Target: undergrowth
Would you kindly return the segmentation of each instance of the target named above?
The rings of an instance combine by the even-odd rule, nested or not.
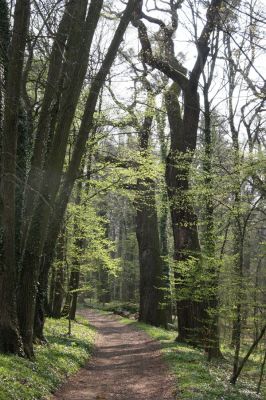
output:
[[[49,344],[44,346],[36,346],[36,360],[32,362],[17,356],[7,355],[0,354],[0,400],[28,400],[47,399],[51,392],[71,374],[75,373],[85,362],[91,353],[95,334],[94,330],[90,327],[85,319],[78,317],[76,322],[72,322],[72,334],[69,338],[67,334],[68,330],[68,321],[64,319],[57,320],[47,319],[45,331]]]
[[[206,356],[202,350],[183,344],[181,344],[175,341],[177,334],[176,332],[154,327],[141,323],[130,320],[122,317],[121,322],[128,324],[133,324],[140,329],[143,330],[153,338],[160,341],[162,346],[162,352],[176,378],[177,384],[177,398],[180,400],[259,400],[266,399],[266,389],[264,385],[262,394],[257,395],[256,390],[258,378],[259,362],[255,358],[251,360],[245,369],[236,386],[231,385],[229,381],[232,370],[232,355],[229,349],[224,349],[225,360],[218,362],[208,362]]]

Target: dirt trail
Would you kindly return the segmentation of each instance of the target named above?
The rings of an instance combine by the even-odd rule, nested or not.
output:
[[[175,385],[174,380],[162,358],[160,351],[160,346],[158,342],[153,340],[144,333],[129,325],[124,325],[114,316],[108,315],[102,315],[90,310],[82,311],[82,315],[89,319],[91,325],[95,327],[98,331],[94,355],[88,364],[75,375],[70,378],[67,382],[51,399],[70,400],[152,400],[175,400]]]

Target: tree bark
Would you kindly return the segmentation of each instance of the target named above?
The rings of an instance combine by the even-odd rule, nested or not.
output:
[[[78,1],[74,0],[69,0],[66,5],[64,13],[59,25],[52,48],[49,64],[48,76],[41,107],[40,114],[36,131],[36,135],[30,169],[27,179],[24,196],[22,233],[21,248],[23,252],[26,239],[27,232],[34,208],[36,198],[41,185],[43,169],[45,158],[48,138],[51,127],[51,121],[53,108],[60,91],[64,88],[59,86],[59,82],[62,77],[63,59],[64,61],[66,44],[68,36],[72,33],[71,31],[73,24],[72,20],[75,18],[75,8],[79,7]],[[54,133],[51,131],[50,136]]]
[[[166,97],[166,105],[170,129],[171,142],[169,154],[167,158],[166,173],[166,179],[171,213],[173,234],[174,238],[174,259],[179,263],[188,262],[193,259],[196,264],[196,269],[191,272],[189,281],[196,283],[197,275],[201,270],[201,252],[198,235],[197,226],[197,218],[194,212],[188,192],[189,186],[189,172],[196,143],[196,139],[192,137],[191,142],[186,134],[185,122],[181,115],[181,111],[178,99],[179,89],[175,83],[169,90]],[[177,268],[175,272],[175,277],[180,283],[176,284],[177,295],[179,299],[177,302],[178,326],[179,335],[177,340],[188,342],[192,344],[203,344],[203,321],[206,316],[202,300],[195,301],[194,287],[187,288],[191,293],[191,299],[179,295],[186,288],[186,284],[187,276],[183,276],[182,271],[177,264]],[[191,94],[190,102],[194,114],[190,117],[195,120],[190,122],[190,124],[197,124],[199,112],[199,102],[197,93]]]
[[[67,62],[66,71],[66,83],[67,87],[62,97],[58,117],[57,125],[51,150],[48,157],[46,169],[41,187],[41,194],[38,199],[29,228],[22,261],[20,282],[18,292],[18,313],[21,331],[23,338],[25,350],[30,356],[33,356],[33,332],[36,296],[37,292],[37,283],[39,275],[40,265],[40,261],[46,237],[50,214],[53,207],[56,195],[60,184],[69,133],[87,69],[89,56],[90,48],[99,17],[102,3],[98,1],[91,2],[87,18],[86,16],[87,0],[82,0],[77,8],[75,16],[75,21],[72,28],[72,34],[68,42],[68,47],[66,57]],[[79,63],[75,62],[79,59]]]
[[[9,55],[4,116],[2,154],[2,169],[1,192],[3,208],[2,218],[3,230],[3,250],[0,268],[0,351],[21,354],[23,352],[18,328],[16,306],[16,277],[15,230],[16,230],[15,219],[16,208],[15,203],[16,179],[16,161],[18,126],[18,116],[21,91],[23,63],[30,12],[30,0],[17,0],[15,7],[14,21],[14,25]]]
[[[164,286],[163,278],[163,263],[160,252],[160,240],[159,236],[157,212],[155,194],[155,182],[148,177],[138,180],[138,194],[135,201],[136,207],[136,232],[139,250],[140,280],[139,290],[140,294],[139,320],[152,325],[167,327],[167,314],[165,308],[167,304],[163,304],[165,295],[163,290]],[[149,109],[149,99],[153,94],[148,86],[148,109],[142,125],[138,130],[139,144],[141,154],[144,160],[149,156],[149,144],[153,119]]]
[[[204,84],[203,88],[204,104],[204,160],[203,165],[204,177],[204,184],[206,192],[205,201],[203,235],[203,249],[205,257],[205,265],[207,288],[211,288],[211,293],[207,293],[206,299],[208,307],[207,329],[206,334],[206,350],[208,354],[208,359],[217,358],[222,358],[222,354],[220,348],[219,319],[219,299],[218,295],[219,281],[219,268],[216,261],[215,245],[214,216],[213,180],[212,176],[213,170],[213,144],[212,125],[209,95],[209,90],[213,77],[213,73],[218,51],[218,33],[215,40],[215,48],[210,69],[211,71],[206,81],[204,74]]]
[[[81,124],[68,169],[67,169],[63,183],[57,197],[53,214],[50,219],[50,224],[43,253],[45,262],[43,266],[43,273],[48,275],[54,256],[55,243],[58,236],[65,211],[80,167],[82,157],[85,153],[88,136],[93,126],[93,116],[96,106],[99,94],[101,89],[113,63],[127,27],[131,19],[137,0],[130,0],[127,5],[105,57],[99,70],[92,82],[89,95],[86,102],[85,109],[82,119]],[[46,291],[47,287],[43,290]]]
[[[56,240],[58,236],[63,218],[75,181],[79,171],[82,158],[86,150],[86,144],[93,125],[93,116],[100,91],[109,72],[123,38],[126,29],[132,17],[133,11],[138,0],[130,0],[124,12],[103,62],[91,85],[90,92],[87,99],[85,109],[77,138],[69,166],[66,172],[65,177],[57,197],[53,214],[50,220],[50,224],[45,245],[44,252],[45,257],[44,270],[49,271],[51,265],[53,260]]]
[[[263,337],[266,331],[266,325],[264,325],[259,335],[255,341],[253,343],[237,369],[235,370],[233,375],[230,380],[230,383],[235,384],[245,364],[249,358],[253,351],[258,345],[258,344]]]
[[[166,180],[168,186],[174,241],[174,257],[177,262],[185,262],[193,257],[196,261],[196,270],[200,271],[200,248],[197,229],[197,219],[188,196],[189,171],[196,145],[200,110],[199,97],[197,91],[200,77],[206,63],[209,52],[208,42],[216,25],[222,0],[212,0],[207,10],[206,21],[197,42],[198,55],[189,78],[186,77],[186,70],[174,55],[174,43],[172,37],[177,27],[178,18],[172,8],[172,25],[169,29],[163,22],[153,18],[154,23],[159,23],[163,38],[162,42],[164,58],[153,54],[151,43],[149,39],[146,26],[141,20],[143,14],[140,7],[139,13],[133,23],[138,29],[142,49],[142,55],[143,61],[152,67],[159,70],[174,81],[176,93],[174,93],[174,87],[169,91],[168,116],[171,134],[171,148],[167,159]],[[190,341],[195,344],[203,344],[203,334],[202,330],[203,322],[206,317],[206,308],[202,301],[184,300],[178,302],[179,336],[180,340]],[[184,97],[184,110],[182,116],[178,100],[179,88],[181,89]],[[178,271],[177,277],[179,280],[180,276]]]
[[[64,296],[64,281],[65,275],[64,271],[65,251],[65,239],[64,228],[63,228],[57,242],[56,253],[56,264],[55,268],[56,268],[55,276],[54,289],[54,293],[52,307],[52,317],[57,318],[61,318],[61,313]]]

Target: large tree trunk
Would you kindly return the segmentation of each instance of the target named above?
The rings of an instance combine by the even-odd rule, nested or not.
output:
[[[166,178],[170,203],[174,241],[175,259],[179,263],[194,258],[197,270],[201,269],[200,250],[197,228],[197,220],[188,195],[189,171],[196,145],[200,110],[199,103],[199,97],[197,91],[200,77],[206,63],[209,52],[209,40],[218,20],[219,11],[222,0],[212,0],[207,8],[206,21],[197,42],[198,55],[189,77],[186,77],[186,70],[179,60],[175,57],[173,35],[177,27],[178,18],[176,14],[176,8],[172,7],[172,26],[168,27],[160,20],[162,40],[162,55],[154,55],[145,24],[141,20],[143,16],[140,7],[138,18],[134,19],[134,24],[138,29],[142,50],[143,61],[162,72],[175,82],[176,90],[173,86],[169,92],[169,98],[167,110],[171,134],[171,149],[167,159]],[[179,334],[180,339],[202,344],[203,339],[202,324],[206,317],[205,307],[202,301],[184,300],[178,302]],[[184,103],[184,110],[182,116],[178,100],[179,86],[182,91]],[[182,278],[179,271],[177,275],[178,279]]]
[[[58,115],[58,120],[51,150],[48,157],[46,170],[44,176],[41,189],[41,194],[38,200],[29,228],[22,261],[21,276],[18,294],[18,313],[21,331],[27,352],[31,357],[33,354],[33,331],[35,308],[35,304],[40,266],[40,261],[46,237],[50,214],[53,207],[57,192],[60,184],[69,133],[87,69],[90,48],[100,13],[101,7],[100,2],[92,2],[86,19],[87,0],[82,0],[77,8],[71,35],[68,41],[68,46],[66,54],[67,65],[66,66],[66,88],[63,94]],[[95,7],[97,11],[93,14],[91,10],[95,11]],[[76,43],[80,43],[79,47]],[[79,63],[75,62],[79,59]]]
[[[16,271],[15,236],[16,225],[15,216],[16,209],[15,202],[16,178],[16,159],[18,127],[18,115],[21,90],[24,56],[30,11],[30,0],[17,0],[15,8],[13,32],[9,57],[4,116],[2,154],[2,168],[1,191],[3,210],[2,216],[3,232],[3,251],[0,268],[0,351],[16,353],[22,353],[21,341],[18,330],[16,306]]]
[[[156,203],[155,192],[155,182],[148,177],[138,180],[138,194],[135,202],[136,206],[136,232],[139,250],[140,280],[139,290],[140,294],[139,320],[152,325],[167,327],[167,319],[164,301],[165,294],[163,289],[164,285],[163,276],[163,263],[160,251],[160,243]],[[154,118],[150,115],[149,105],[153,100],[153,94],[147,81],[147,98],[148,108],[142,125],[138,130],[140,152],[144,162],[148,158],[152,123]]]
[[[45,262],[43,266],[44,274],[48,274],[53,260],[56,240],[58,236],[65,211],[80,167],[82,157],[85,153],[88,136],[93,126],[93,116],[96,106],[99,94],[101,89],[113,63],[127,27],[132,17],[133,12],[137,4],[137,0],[130,0],[127,5],[106,55],[98,72],[93,80],[86,103],[85,108],[76,142],[73,151],[72,157],[63,182],[57,198],[52,217],[50,219],[50,225],[43,253]],[[98,1],[99,8],[101,2]],[[94,17],[94,23],[96,18]]]
[[[1,153],[0,162],[0,184],[1,182],[1,177],[2,149],[3,127],[4,114],[4,110],[3,106],[5,101],[5,95],[7,78],[8,58],[8,47],[10,43],[9,15],[8,10],[8,6],[6,0],[0,0],[0,155]],[[1,224],[2,207],[0,203],[0,227],[1,231],[2,231]],[[2,239],[2,232],[0,234],[0,242]]]
[[[100,91],[113,63],[127,27],[130,21],[137,2],[137,0],[130,0],[121,19],[109,48],[99,71],[93,80],[87,100],[81,124],[69,166],[57,198],[53,214],[50,220],[50,224],[44,249],[45,261],[43,267],[47,274],[53,261],[54,255],[55,245],[63,218],[80,166],[82,158],[86,150],[86,145],[89,134],[93,126],[93,116]]]
[[[162,275],[163,271],[162,265],[162,261],[160,253],[160,245],[158,227],[157,213],[155,199],[155,190],[153,181],[146,179],[144,183],[139,183],[139,192],[136,204],[137,211],[136,222],[136,229],[139,251],[140,277],[140,283],[139,287],[140,295],[140,299],[139,320],[152,325],[159,326],[166,326],[166,315],[163,302],[164,294],[162,290],[163,284],[163,279]]]
[[[185,117],[182,118],[178,98],[179,90],[176,84],[173,84],[169,90],[166,97],[166,104],[171,136],[170,152],[167,158],[166,177],[171,214],[174,243],[174,258],[177,262],[177,266],[175,272],[175,278],[178,282],[176,285],[178,299],[177,303],[178,325],[179,334],[178,340],[202,345],[203,339],[203,322],[206,317],[203,303],[200,299],[195,301],[195,289],[197,286],[197,275],[201,270],[201,252],[198,235],[197,226],[197,219],[188,193],[189,187],[189,175],[193,154],[196,144],[196,137],[189,132],[189,137],[185,124],[192,126],[198,124],[199,108],[199,102],[197,92],[191,90],[188,108],[193,106],[190,117],[191,121],[185,121]],[[182,273],[182,263],[193,262],[194,266],[188,276]],[[187,289],[191,295],[184,294]]]
[[[21,248],[24,249],[28,227],[34,210],[34,205],[41,183],[46,150],[49,133],[50,133],[50,140],[53,133],[52,122],[51,122],[54,103],[60,94],[60,89],[62,92],[63,86],[59,87],[60,76],[62,78],[62,72],[63,62],[65,55],[65,49],[68,36],[72,33],[73,17],[75,10],[79,5],[77,1],[71,0],[67,2],[63,16],[59,25],[53,45],[50,58],[48,75],[41,107],[40,114],[36,131],[36,135],[30,169],[27,179],[27,185],[25,186],[23,216],[23,221],[21,239]]]

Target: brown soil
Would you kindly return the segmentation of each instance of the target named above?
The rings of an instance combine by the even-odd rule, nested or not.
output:
[[[98,333],[96,339],[96,348],[93,356],[86,366],[80,370],[77,374],[71,377],[67,382],[51,399],[70,400],[112,400],[175,400],[175,385],[174,380],[162,358],[160,351],[160,346],[158,342],[153,340],[144,333],[129,325],[122,324],[116,316],[108,315],[102,315],[90,310],[82,311],[82,315],[88,318],[91,325],[97,329]]]

